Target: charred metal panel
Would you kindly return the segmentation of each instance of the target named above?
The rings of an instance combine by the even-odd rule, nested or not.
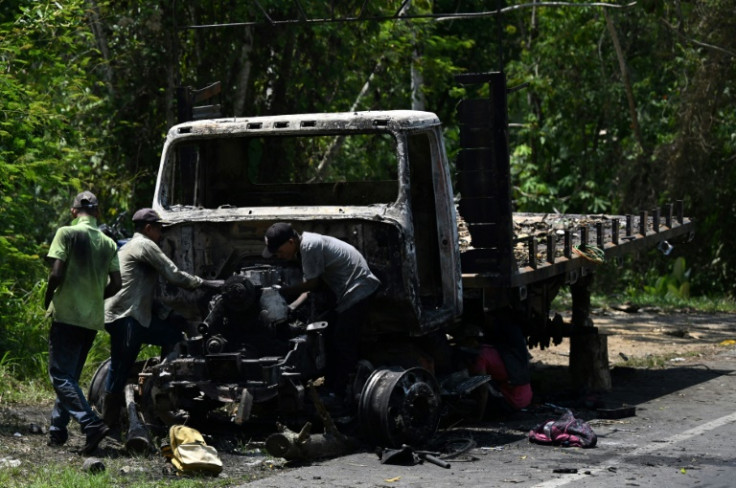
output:
[[[420,311],[414,294],[415,266],[411,256],[403,252],[405,239],[397,226],[389,223],[346,219],[342,220],[316,219],[292,221],[295,228],[300,232],[309,231],[332,236],[350,243],[363,254],[372,270],[383,283],[376,300],[381,304],[374,313],[369,330],[377,333],[388,330],[399,330],[416,334],[421,333],[419,322]],[[270,279],[268,285],[279,284],[284,286],[301,281],[301,271],[297,263],[286,263],[262,257],[264,232],[274,221],[253,221],[249,222],[190,222],[167,226],[162,247],[181,269],[193,274],[213,279],[225,279],[247,267],[260,266],[275,266],[272,271],[278,279]],[[176,287],[164,287],[161,292],[162,300],[194,322],[201,322],[206,312],[195,297],[197,293]]]

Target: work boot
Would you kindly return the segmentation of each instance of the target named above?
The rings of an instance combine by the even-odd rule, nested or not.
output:
[[[104,437],[108,434],[110,430],[103,422],[99,422],[87,429],[86,436],[86,442],[80,453],[87,456],[94,452],[97,447]]]
[[[119,430],[120,426],[121,410],[123,406],[123,394],[119,393],[107,392],[103,400],[102,421],[110,428]]]
[[[49,438],[46,444],[51,447],[60,447],[64,445],[68,439],[68,432],[65,430],[51,430],[49,433]]]

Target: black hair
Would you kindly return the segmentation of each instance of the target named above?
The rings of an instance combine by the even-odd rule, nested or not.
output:
[[[138,221],[134,223],[134,231],[137,232],[142,232],[145,228],[147,224],[162,226],[161,222],[160,222]]]

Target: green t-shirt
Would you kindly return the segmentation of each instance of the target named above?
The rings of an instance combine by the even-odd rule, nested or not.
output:
[[[96,218],[88,216],[83,216],[73,220],[72,225],[59,228],[49,248],[48,258],[64,261],[66,265],[63,281],[54,292],[49,310],[54,321],[96,330],[104,330],[104,291],[108,282],[108,275],[112,272],[120,270],[116,243],[97,229]]]

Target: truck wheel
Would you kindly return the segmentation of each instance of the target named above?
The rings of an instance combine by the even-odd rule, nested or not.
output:
[[[95,408],[101,413],[103,409],[103,404],[105,393],[105,385],[110,365],[111,358],[108,358],[102,362],[93,375],[88,391],[87,398],[89,404]],[[127,380],[127,383],[137,384],[138,375],[147,362],[145,361],[137,361],[132,367]]]
[[[105,385],[110,363],[110,358],[109,358],[102,362],[95,372],[91,380],[87,396],[88,403],[101,413],[103,409],[103,403],[105,391]]]
[[[368,379],[361,393],[358,411],[360,426],[366,438],[378,446],[399,448],[403,443],[417,448],[427,443],[435,434],[439,423],[441,398],[437,381],[431,373],[419,366],[406,370],[395,368],[386,368],[375,370]]]
[[[374,366],[367,360],[363,359],[358,361],[353,378],[349,385],[348,395],[352,405],[359,405],[362,392],[371,375],[375,370]]]

